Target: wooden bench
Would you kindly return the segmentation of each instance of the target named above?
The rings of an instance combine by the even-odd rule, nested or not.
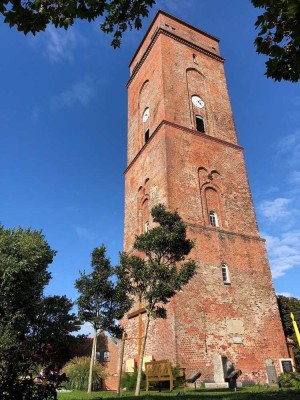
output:
[[[149,391],[149,383],[152,382],[158,382],[169,381],[170,383],[170,391],[174,390],[173,389],[174,375],[173,377],[172,368],[170,362],[167,360],[161,360],[159,361],[147,362],[145,363],[146,385],[146,391]]]

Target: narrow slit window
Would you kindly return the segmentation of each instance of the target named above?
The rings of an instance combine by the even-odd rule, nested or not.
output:
[[[198,132],[205,133],[204,125],[204,121],[202,117],[198,115],[196,115],[196,128]]]
[[[210,210],[209,217],[210,225],[213,226],[218,227],[219,225],[218,221],[218,217],[216,213],[217,212],[211,211]]]
[[[150,135],[149,128],[145,131],[145,144],[149,139]]]
[[[224,284],[228,284],[230,283],[230,279],[229,275],[228,266],[226,264],[222,264],[222,276],[223,282]]]
[[[146,234],[149,230],[149,222],[147,222],[149,221],[145,222],[145,227],[144,225],[145,231]]]

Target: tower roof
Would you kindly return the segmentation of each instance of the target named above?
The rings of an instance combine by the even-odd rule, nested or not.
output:
[[[202,30],[201,30],[194,26],[178,18],[173,15],[162,10],[158,10],[154,18],[146,32],[131,60],[129,66],[130,67],[134,60],[140,49],[143,45],[145,40],[148,36],[153,26],[159,17],[160,16],[162,15],[167,17],[186,27],[195,31],[214,40],[218,42],[220,41],[220,39]]]

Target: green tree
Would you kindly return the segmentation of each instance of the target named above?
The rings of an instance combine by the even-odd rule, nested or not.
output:
[[[264,8],[264,12],[258,17],[255,26],[260,29],[255,42],[257,52],[267,55],[269,58],[266,62],[266,75],[277,81],[285,80],[293,82],[297,82],[300,78],[300,0],[251,0],[254,6],[260,8]]]
[[[103,21],[100,25],[100,29],[104,32],[109,33],[113,33],[114,38],[111,44],[115,47],[119,47],[122,34],[129,28],[141,29],[141,19],[148,16],[149,10],[155,3],[155,0],[58,0],[54,1],[50,0],[30,0],[26,1],[18,0],[2,0],[0,3],[0,11],[5,17],[4,21],[11,27],[16,26],[19,31],[23,31],[26,35],[29,31],[34,34],[40,31],[44,31],[49,23],[53,23],[55,27],[62,27],[66,29],[72,25],[75,19],[79,19],[86,20],[90,22],[99,17],[104,17]]]
[[[39,307],[36,311],[34,320],[30,327],[30,337],[33,343],[34,352],[43,365],[50,362],[55,364],[62,365],[67,357],[75,338],[69,333],[79,331],[80,324],[76,315],[72,311],[74,303],[65,296],[60,296],[54,295],[41,298]]]
[[[41,233],[30,229],[6,229],[0,225],[0,385],[2,393],[7,392],[9,398],[14,399],[19,375],[26,376],[34,357],[34,348],[31,336],[31,328],[35,321],[36,314],[40,307],[44,287],[50,281],[50,274],[47,270],[48,265],[52,262],[55,252],[50,247]]]
[[[80,294],[77,301],[79,317],[81,321],[89,322],[93,327],[94,332],[88,386],[88,392],[92,392],[92,372],[95,360],[95,354],[98,334],[102,332],[106,331],[114,335],[120,335],[122,330],[116,321],[122,318],[125,312],[129,310],[131,303],[128,298],[121,280],[113,280],[115,277],[115,269],[111,264],[110,260],[106,256],[106,249],[103,244],[102,246],[93,250],[91,263],[92,271],[90,274],[81,273],[80,279],[76,280],[75,285]]]
[[[194,261],[190,260],[183,262],[194,246],[193,241],[186,238],[186,227],[181,218],[177,212],[168,212],[164,205],[160,204],[152,208],[151,213],[155,226],[147,232],[136,237],[133,247],[135,251],[143,254],[143,257],[136,255],[121,254],[121,264],[118,272],[122,282],[126,282],[128,291],[131,295],[133,299],[144,307],[146,312],[146,322],[144,330],[140,357],[138,367],[138,373],[136,391],[136,396],[140,395],[140,388],[142,373],[142,365],[147,339],[149,325],[151,318],[166,318],[167,314],[166,305],[175,294],[181,289],[183,285],[186,285],[196,272],[196,265]]]
[[[49,360],[63,348],[65,343],[70,337],[70,332],[78,330],[77,319],[70,311],[73,303],[64,296],[54,296],[44,297],[43,292],[51,277],[47,269],[56,253],[50,247],[40,231],[19,228],[13,229],[6,229],[0,224],[0,399],[18,400],[31,398],[38,389],[34,387],[33,382],[19,379],[21,375],[26,377],[34,365],[46,359]]]
[[[277,298],[279,310],[284,330],[286,336],[294,340],[295,344],[294,352],[295,356],[295,361],[298,368],[300,368],[300,351],[292,323],[291,315],[290,317],[291,311],[294,315],[299,328],[300,326],[300,299],[278,295]]]

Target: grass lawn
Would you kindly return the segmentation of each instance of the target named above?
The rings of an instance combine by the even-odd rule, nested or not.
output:
[[[199,389],[195,391],[193,390],[188,391],[184,394],[179,394],[176,390],[172,393],[166,392],[158,393],[160,392],[152,392],[150,393],[142,392],[139,398],[145,400],[147,399],[152,400],[160,400],[166,398],[174,398],[174,400],[195,400],[199,399],[216,400],[300,400],[300,390],[275,389],[266,387],[254,387],[252,388],[248,388],[240,389],[236,392],[222,389],[217,390]],[[116,393],[112,392],[97,392],[90,394],[78,391],[67,393],[58,393],[58,400],[89,400],[116,399],[117,397]],[[135,400],[136,398],[132,392],[123,392],[121,398],[128,400]]]

